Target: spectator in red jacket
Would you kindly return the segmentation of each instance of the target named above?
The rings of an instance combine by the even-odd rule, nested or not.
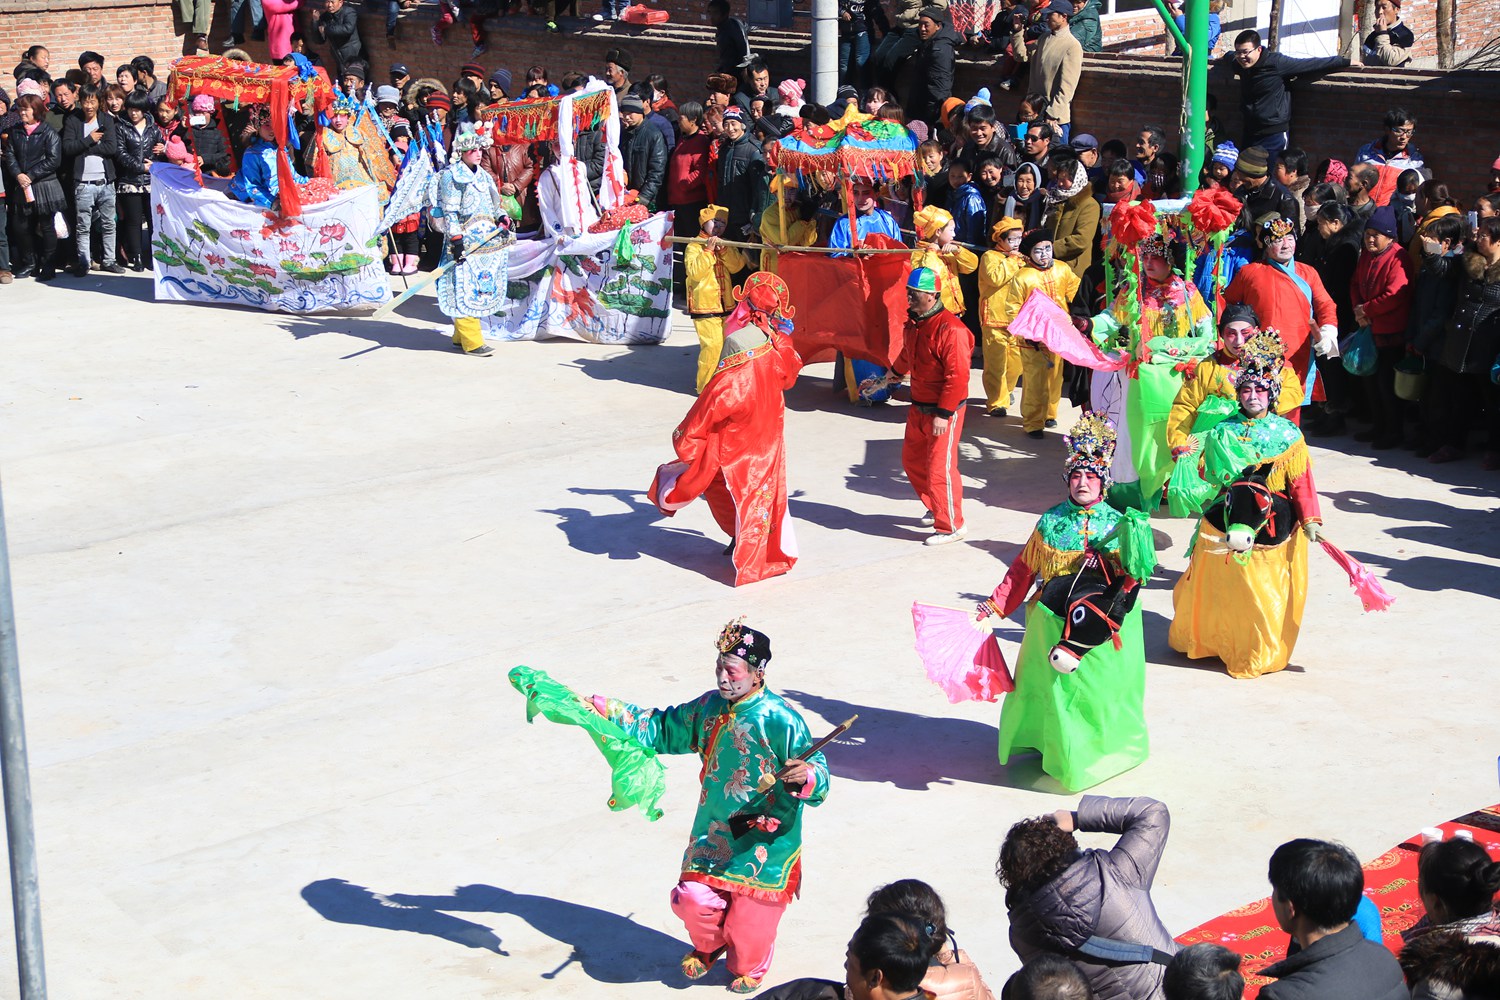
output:
[[[1382,206],[1372,214],[1364,232],[1363,247],[1351,284],[1351,298],[1357,324],[1369,327],[1377,350],[1377,369],[1364,379],[1374,423],[1369,439],[1374,449],[1383,450],[1398,446],[1403,440],[1403,403],[1395,394],[1395,366],[1407,355],[1406,332],[1411,294],[1409,259],[1396,240],[1398,233],[1395,211],[1391,206]]]
[[[703,126],[705,114],[702,104],[695,101],[687,101],[677,107],[680,137],[668,156],[664,204],[674,210],[674,236],[691,237],[698,235],[699,212],[714,200],[714,172],[710,159],[712,138]]]

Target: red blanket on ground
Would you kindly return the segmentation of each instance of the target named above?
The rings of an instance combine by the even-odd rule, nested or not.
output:
[[[1271,980],[1258,974],[1260,970],[1286,957],[1289,938],[1279,928],[1267,897],[1221,915],[1177,937],[1177,941],[1184,946],[1205,942],[1218,943],[1244,956],[1241,968],[1246,980],[1245,1000],[1253,1000]],[[1394,847],[1363,866],[1366,877],[1366,895],[1379,907],[1385,944],[1395,954],[1402,949],[1401,933],[1417,923],[1425,913],[1417,895],[1417,855],[1423,843],[1419,834]],[[1439,825],[1449,839],[1459,830],[1467,830],[1475,842],[1486,848],[1493,857],[1500,857],[1500,803]]]

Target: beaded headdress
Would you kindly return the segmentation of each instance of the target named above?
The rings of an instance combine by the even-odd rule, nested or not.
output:
[[[488,149],[492,144],[490,137],[470,129],[465,129],[454,138],[452,147],[454,152],[459,153],[476,150]]]
[[[327,110],[327,117],[331,118],[336,115],[343,114],[352,116],[357,112],[360,106],[353,96],[339,88],[335,88],[335,98]]]
[[[1170,261],[1172,256],[1170,243],[1166,237],[1160,233],[1153,233],[1140,241],[1137,245],[1137,251],[1142,259],[1149,257],[1158,257]]]
[[[1290,219],[1283,217],[1277,217],[1264,221],[1261,225],[1260,242],[1264,244],[1278,240],[1295,233],[1295,225]]]
[[[1117,445],[1117,432],[1111,421],[1101,413],[1091,412],[1082,416],[1063,440],[1069,452],[1064,464],[1068,475],[1079,469],[1090,471],[1098,475],[1106,489],[1112,481],[1110,473]]]
[[[721,654],[733,655],[745,660],[752,667],[764,668],[771,658],[770,641],[765,634],[743,625],[744,615],[726,624],[720,633],[716,645]]]
[[[1281,375],[1285,360],[1285,348],[1280,336],[1276,330],[1268,328],[1258,332],[1246,342],[1240,357],[1240,372],[1235,381],[1236,390],[1247,385],[1267,391],[1272,410],[1276,407],[1281,385]]]

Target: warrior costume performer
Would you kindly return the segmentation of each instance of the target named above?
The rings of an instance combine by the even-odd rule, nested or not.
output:
[[[830,775],[822,753],[800,758],[814,743],[801,715],[763,683],[764,671],[772,655],[768,637],[736,620],[725,626],[718,639],[717,688],[688,703],[663,709],[644,709],[625,702],[593,696],[594,707],[645,746],[661,754],[699,754],[702,790],[679,880],[671,894],[673,911],[683,920],[694,948],[680,963],[689,979],[701,979],[722,954],[733,977],[731,992],[748,994],[758,988],[772,962],[777,926],[790,901],[799,894],[801,879],[801,822],[804,805],[820,805],[829,791]],[[762,780],[785,769],[785,775],[761,792]]]
[[[662,513],[671,516],[700,496],[706,500],[716,522],[731,538],[736,587],[788,572],[797,559],[797,548],[787,503],[784,434],[784,392],[794,385],[802,364],[790,338],[790,320],[794,315],[785,281],[765,272],[754,272],[734,294],[738,304],[725,323],[723,350],[715,371],[672,437],[677,460],[660,466],[647,495]]]
[[[489,137],[466,129],[453,138],[453,159],[438,178],[436,215],[443,220],[455,263],[437,281],[439,309],[454,320],[453,343],[469,354],[484,356],[494,351],[484,343],[480,317],[497,313],[504,303],[507,287],[508,238],[495,235],[509,223],[501,208],[499,191],[491,174],[481,164],[484,150],[492,143]]]
[[[340,91],[327,113],[329,127],[321,131],[320,152],[326,158],[327,172],[339,191],[366,185],[376,185],[382,210],[388,203],[397,179],[397,172],[371,111]]]
[[[1154,572],[1155,558],[1148,519],[1139,510],[1122,513],[1103,501],[1116,448],[1116,433],[1106,418],[1092,413],[1081,418],[1066,438],[1068,498],[1042,515],[1027,542],[990,598],[979,605],[977,618],[1012,615],[1037,584],[1025,614],[1025,634],[1017,660],[1015,690],[1005,695],[1000,721],[998,753],[1001,764],[1023,750],[1040,750],[1043,770],[1075,793],[1137,766],[1147,758],[1149,746],[1144,713],[1145,661],[1140,609],[1132,597],[1127,612],[1106,621],[1110,629],[1100,642],[1079,656],[1059,653],[1069,641],[1070,622],[1048,607],[1047,593],[1057,588],[1071,598],[1074,589],[1082,590],[1085,576],[1108,581],[1116,593],[1128,595]],[[1083,608],[1068,601],[1062,614],[1072,620],[1069,608]]]
[[[1321,517],[1306,444],[1299,427],[1274,413],[1282,387],[1283,346],[1274,331],[1262,330],[1245,346],[1236,385],[1240,409],[1199,438],[1195,434],[1188,445],[1196,447],[1203,479],[1220,490],[1198,524],[1188,566],[1173,590],[1174,617],[1168,634],[1171,647],[1193,658],[1219,657],[1236,679],[1282,670],[1290,660],[1306,602],[1308,542],[1321,540]]]
[[[1129,360],[1124,370],[1093,373],[1090,389],[1092,409],[1107,414],[1121,431],[1109,500],[1115,507],[1155,511],[1173,466],[1167,436],[1169,412],[1183,382],[1183,371],[1212,352],[1215,340],[1214,317],[1195,286],[1171,270],[1171,245],[1162,235],[1154,234],[1140,241],[1135,248],[1141,263],[1140,281],[1127,281],[1110,308],[1092,319],[1092,336],[1103,351],[1126,353]]]

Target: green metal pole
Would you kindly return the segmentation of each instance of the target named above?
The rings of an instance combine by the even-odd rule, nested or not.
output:
[[[1190,0],[1186,5],[1185,18],[1188,45],[1185,54],[1186,79],[1181,154],[1185,195],[1191,197],[1198,187],[1199,176],[1208,153],[1206,146],[1207,118],[1207,81],[1209,62],[1208,28],[1209,0]]]
[[[1189,51],[1189,41],[1177,27],[1170,11],[1163,0],[1153,0],[1155,6],[1164,23],[1166,29],[1182,49],[1185,54]],[[1188,20],[1189,26],[1192,20]]]

